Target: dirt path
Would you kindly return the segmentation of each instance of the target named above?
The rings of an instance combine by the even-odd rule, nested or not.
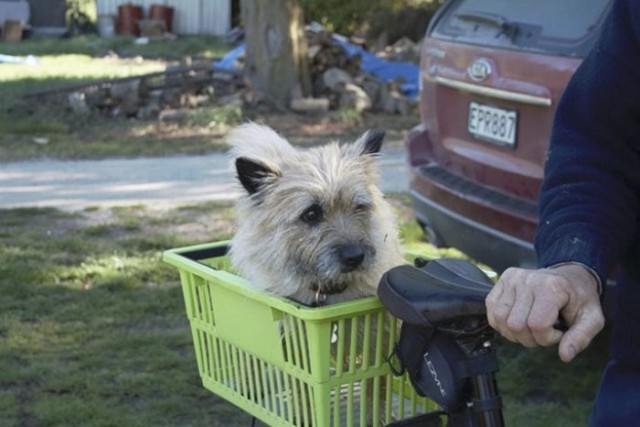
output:
[[[230,200],[236,197],[239,192],[227,154],[215,153],[207,155],[152,158],[75,161],[44,160],[1,164],[0,170],[0,208],[27,207],[53,207],[65,210],[78,210],[90,207],[100,207],[144,204],[156,207],[167,207],[207,201]],[[379,183],[382,190],[388,193],[398,193],[407,191],[408,181],[404,148],[397,140],[384,145],[379,160],[381,176]]]

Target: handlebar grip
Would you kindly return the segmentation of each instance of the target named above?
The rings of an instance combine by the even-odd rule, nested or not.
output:
[[[562,317],[559,317],[556,321],[553,326],[553,328],[562,332],[566,332],[569,328],[565,321]]]

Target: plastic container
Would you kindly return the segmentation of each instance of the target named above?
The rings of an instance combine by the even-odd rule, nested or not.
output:
[[[143,16],[143,10],[141,6],[129,4],[118,5],[117,28],[117,33],[123,35],[137,36],[140,34],[138,24]]]
[[[204,387],[231,402],[267,424],[277,426],[306,426],[323,427],[379,425],[408,418],[437,408],[434,403],[417,395],[406,377],[396,377],[391,374],[387,359],[395,338],[397,320],[387,313],[377,298],[371,297],[320,308],[312,308],[253,290],[244,279],[232,273],[226,256],[227,241],[171,250],[163,253],[163,261],[178,268],[200,373]]]
[[[166,6],[154,4],[151,4],[149,12],[149,20],[157,20],[165,22],[165,27],[167,32],[172,33],[172,27],[174,10],[173,7]]]
[[[21,21],[11,20],[5,20],[3,24],[1,22],[2,30],[0,36],[0,40],[5,41],[18,41],[22,39],[24,27],[23,23]]]
[[[98,32],[101,37],[111,37],[115,35],[115,17],[110,14],[99,14],[97,20],[97,24]]]

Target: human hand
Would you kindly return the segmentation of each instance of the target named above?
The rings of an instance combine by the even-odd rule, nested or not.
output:
[[[486,299],[487,314],[490,325],[509,340],[529,347],[558,345],[560,359],[567,363],[587,347],[591,341],[604,327],[604,317],[602,311],[595,278],[580,264],[566,264],[553,268],[531,270],[512,268],[505,271]],[[569,328],[565,333],[553,327],[560,315]]]

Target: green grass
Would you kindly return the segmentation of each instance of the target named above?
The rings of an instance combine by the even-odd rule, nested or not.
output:
[[[68,108],[67,93],[35,97],[25,96],[35,92],[65,86],[144,74],[165,70],[168,66],[177,65],[180,58],[189,56],[208,63],[224,54],[230,48],[218,38],[205,36],[193,37],[180,37],[176,40],[152,42],[147,45],[136,45],[131,37],[98,38],[85,36],[68,39],[37,39],[3,44],[1,53],[16,56],[34,55],[39,60],[36,65],[4,64],[0,68],[0,140],[0,160],[9,161],[46,157],[71,159],[183,154],[199,154],[224,148],[220,138],[227,125],[235,123],[242,118],[242,112],[227,105],[219,105],[214,101],[197,111],[192,120],[181,123],[160,123],[157,119],[143,120],[110,117],[98,112],[83,114],[74,113]]]
[[[91,208],[75,213],[33,208],[0,210],[0,349],[0,418],[2,426],[178,426],[221,426],[250,425],[246,414],[203,389],[197,373],[190,332],[185,314],[177,271],[159,261],[162,251],[169,248],[229,238],[233,232],[233,208],[225,203],[204,203],[158,212],[142,206],[107,209]],[[498,338],[497,347],[500,358],[499,387],[504,399],[507,425],[520,427],[585,426],[600,372],[608,354],[606,333],[569,366],[560,362],[554,349],[525,349]],[[401,231],[407,246],[429,256],[463,256],[454,250],[438,250],[424,242],[418,226],[409,218],[406,197],[394,196],[390,199],[402,218]]]
[[[179,209],[168,214],[147,212],[144,207],[123,208],[104,211],[94,209],[72,214],[49,209],[17,209],[0,211],[0,259],[0,368],[0,418],[3,426],[59,426],[78,425],[105,426],[248,425],[249,417],[202,389],[195,367],[195,361],[176,271],[160,262],[160,253],[165,249],[199,241],[185,233],[173,233],[186,224],[197,227],[193,235],[206,236],[209,231],[226,237],[215,230],[217,219],[229,218],[229,206],[219,205],[214,213],[205,206],[200,210]],[[203,227],[206,216],[212,224]]]
[[[504,398],[506,426],[586,426],[599,381],[609,355],[608,346],[610,331],[608,326],[579,357],[569,364],[565,364],[559,360],[556,348],[544,348],[526,349],[502,339],[498,339],[497,346],[501,370],[498,374],[499,386]]]
[[[200,58],[218,58],[228,51],[228,47],[216,36],[181,36],[174,40],[166,40],[152,41],[148,44],[136,44],[134,38],[129,36],[118,36],[103,38],[91,35],[86,35],[66,39],[52,38],[37,38],[27,39],[17,42],[2,42],[2,48],[3,54],[20,56],[33,55],[37,57],[75,54],[85,56],[100,57],[113,52],[121,56],[131,56],[158,57],[178,59],[183,56],[188,55]]]

